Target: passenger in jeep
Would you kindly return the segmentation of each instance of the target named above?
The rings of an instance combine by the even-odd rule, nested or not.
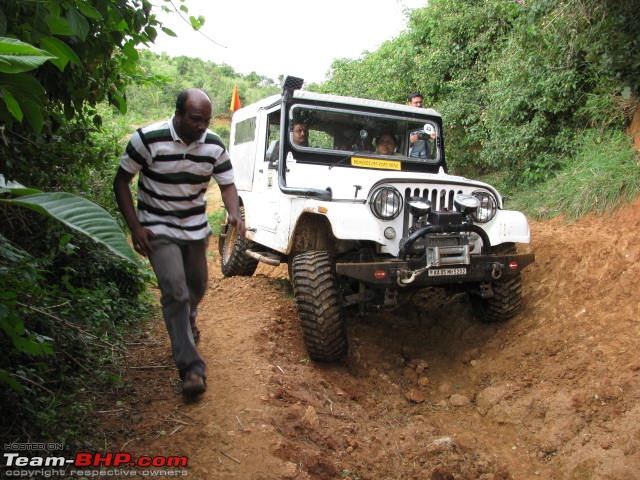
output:
[[[309,146],[308,139],[309,128],[307,124],[301,123],[294,123],[292,127],[291,126],[293,144],[294,142],[296,145],[308,147]]]
[[[394,135],[390,133],[382,132],[376,139],[376,153],[384,155],[399,155],[396,151],[396,141]]]

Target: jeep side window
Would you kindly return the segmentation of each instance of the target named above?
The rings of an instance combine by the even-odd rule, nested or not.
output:
[[[279,139],[280,135],[279,112],[275,112],[269,115],[268,120],[267,136],[265,156],[264,160],[267,162],[273,163],[277,162],[279,153]]]
[[[237,123],[235,131],[235,136],[233,140],[234,144],[240,144],[254,141],[256,132],[256,118],[252,117]]]

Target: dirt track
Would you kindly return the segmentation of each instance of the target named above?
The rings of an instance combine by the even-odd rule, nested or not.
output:
[[[104,408],[105,450],[126,451],[135,455],[188,455],[188,479],[456,479],[588,479],[627,480],[640,478],[640,361],[638,343],[640,336],[640,201],[608,218],[589,217],[568,225],[559,219],[531,224],[536,263],[524,272],[525,306],[518,316],[505,324],[487,325],[474,321],[465,295],[445,299],[435,291],[415,298],[411,307],[361,318],[349,317],[350,356],[342,365],[318,365],[307,360],[285,269],[261,266],[252,278],[222,278],[214,241],[211,247],[209,293],[201,308],[202,352],[208,363],[208,390],[198,404],[183,404],[161,320],[145,336],[132,342],[125,380],[132,385],[131,395],[118,394],[119,405]]]

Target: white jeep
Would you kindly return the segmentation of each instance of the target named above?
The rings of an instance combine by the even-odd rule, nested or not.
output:
[[[530,243],[530,229],[526,218],[521,212],[505,210],[499,191],[485,183],[447,174],[441,116],[435,110],[385,102],[300,91],[302,79],[287,76],[282,92],[234,112],[229,147],[247,231],[246,238],[237,237],[235,229],[225,223],[220,238],[221,269],[224,276],[252,275],[260,261],[273,265],[287,262],[305,343],[310,358],[317,361],[338,361],[347,351],[348,345],[343,310],[349,306],[359,307],[360,311],[397,304],[407,293],[427,287],[444,287],[452,291],[468,291],[475,312],[483,322],[503,321],[515,315],[522,303],[521,270],[534,261],[533,253],[517,253],[516,244]],[[294,143],[293,125],[301,126],[308,134],[308,142]],[[383,154],[375,151],[380,136],[395,144]]]

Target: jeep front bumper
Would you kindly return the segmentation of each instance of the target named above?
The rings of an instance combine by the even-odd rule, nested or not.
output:
[[[534,253],[501,255],[495,254],[475,254],[470,256],[468,263],[451,264],[416,268],[415,262],[410,266],[408,261],[397,259],[373,262],[336,262],[336,274],[359,280],[371,285],[384,287],[393,285],[406,286],[428,286],[458,283],[490,281],[514,276],[527,266],[534,262]]]

